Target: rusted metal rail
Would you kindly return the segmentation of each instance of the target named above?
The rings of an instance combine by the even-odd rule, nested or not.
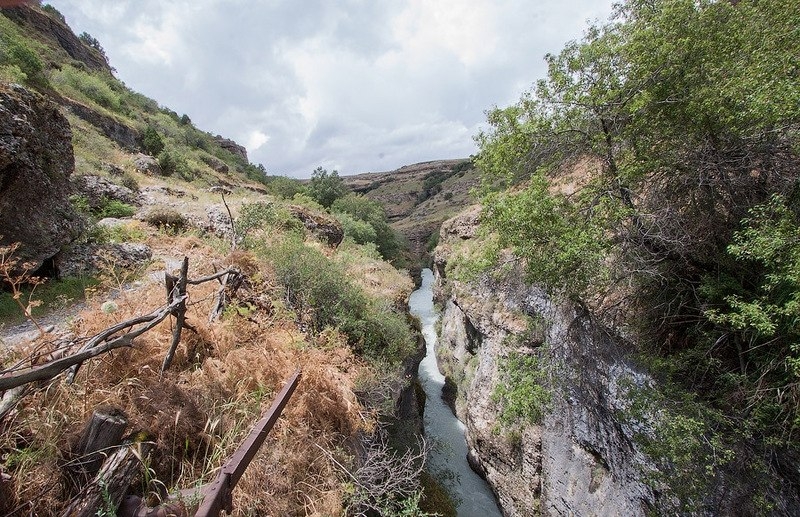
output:
[[[301,379],[301,372],[299,368],[286,382],[271,406],[258,422],[254,425],[249,434],[236,451],[228,458],[214,481],[200,488],[181,491],[181,496],[177,500],[171,497],[171,501],[155,508],[143,507],[141,497],[131,495],[122,505],[118,514],[122,517],[161,517],[169,515],[184,517],[219,517],[220,512],[232,513],[232,492],[280,416]],[[199,493],[201,500],[198,508],[193,515],[183,499],[184,495],[190,499]]]
[[[232,491],[255,456],[266,437],[276,422],[297,386],[301,377],[301,372],[299,368],[288,380],[268,411],[255,425],[246,439],[227,461],[215,480],[203,489],[203,500],[194,517],[218,517],[221,510],[225,510],[228,514],[232,513]]]

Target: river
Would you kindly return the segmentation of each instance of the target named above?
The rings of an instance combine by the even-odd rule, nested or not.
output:
[[[421,287],[412,293],[409,300],[409,311],[420,320],[427,352],[419,367],[418,374],[426,395],[424,417],[425,435],[436,444],[429,458],[432,474],[437,475],[459,502],[458,517],[502,517],[494,496],[488,484],[471,469],[467,461],[467,446],[465,438],[465,426],[454,415],[450,408],[443,402],[441,395],[444,384],[444,377],[439,370],[435,353],[435,346],[437,341],[436,326],[439,316],[433,304],[432,287],[434,278],[431,269],[423,269]]]

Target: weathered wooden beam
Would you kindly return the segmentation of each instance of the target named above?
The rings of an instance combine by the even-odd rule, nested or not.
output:
[[[162,364],[161,371],[162,375],[168,369],[172,361],[181,337],[182,330],[185,322],[186,308],[186,292],[188,277],[188,257],[184,257],[178,281],[169,296],[184,299],[174,310],[174,314],[176,317],[176,322],[173,331],[172,341]]]
[[[123,411],[117,408],[106,406],[95,410],[87,423],[75,451],[75,458],[69,464],[69,470],[78,476],[87,479],[93,477],[98,471],[102,465],[104,460],[108,455],[108,451],[112,451],[121,441],[128,424],[127,417]]]
[[[94,517],[99,514],[115,515],[118,507],[123,500],[130,485],[139,473],[144,460],[149,453],[153,443],[142,441],[136,441],[119,447],[104,462],[101,468],[90,484],[73,498],[60,517]]]

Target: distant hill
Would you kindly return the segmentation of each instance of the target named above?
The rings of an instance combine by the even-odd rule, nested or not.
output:
[[[345,185],[350,189],[382,204],[385,208],[393,228],[408,240],[411,263],[420,263],[427,260],[427,253],[435,244],[442,222],[460,212],[463,208],[476,202],[470,192],[478,182],[479,176],[470,159],[452,159],[431,161],[405,166],[393,171],[368,173],[342,177]]]

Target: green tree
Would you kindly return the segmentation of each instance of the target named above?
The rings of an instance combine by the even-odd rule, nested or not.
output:
[[[351,193],[335,200],[330,208],[332,212],[340,214],[347,214],[355,223],[360,222],[369,226],[371,231],[358,224],[352,224],[346,219],[342,221],[347,235],[349,230],[349,235],[359,244],[370,242],[375,243],[383,258],[389,260],[396,258],[401,248],[396,232],[390,226],[386,212],[381,204],[362,195]]]
[[[163,150],[164,152],[165,145],[161,136],[153,126],[148,125],[145,129],[142,138],[142,144],[145,151],[152,156],[158,156]]]
[[[486,226],[495,232],[500,243],[524,258],[531,280],[581,298],[613,287],[629,298],[630,323],[671,358],[669,366],[685,387],[702,390],[702,399],[731,411],[747,412],[753,434],[781,444],[799,428],[797,380],[789,374],[796,368],[795,306],[800,297],[800,284],[792,280],[798,205],[797,175],[800,166],[800,9],[782,0],[741,0],[737,2],[705,0],[627,0],[618,5],[610,23],[591,27],[581,41],[568,44],[560,54],[547,56],[548,75],[514,105],[489,112],[490,129],[478,136]],[[782,199],[781,211],[772,199]]]
[[[313,173],[312,178],[308,186],[308,194],[317,202],[325,208],[329,208],[337,199],[342,197],[347,193],[347,189],[344,185],[343,181],[339,176],[337,171],[329,172],[321,167],[318,167]]]
[[[283,176],[272,176],[267,178],[267,185],[271,193],[283,199],[292,199],[297,194],[307,193],[307,188],[300,180]]]

